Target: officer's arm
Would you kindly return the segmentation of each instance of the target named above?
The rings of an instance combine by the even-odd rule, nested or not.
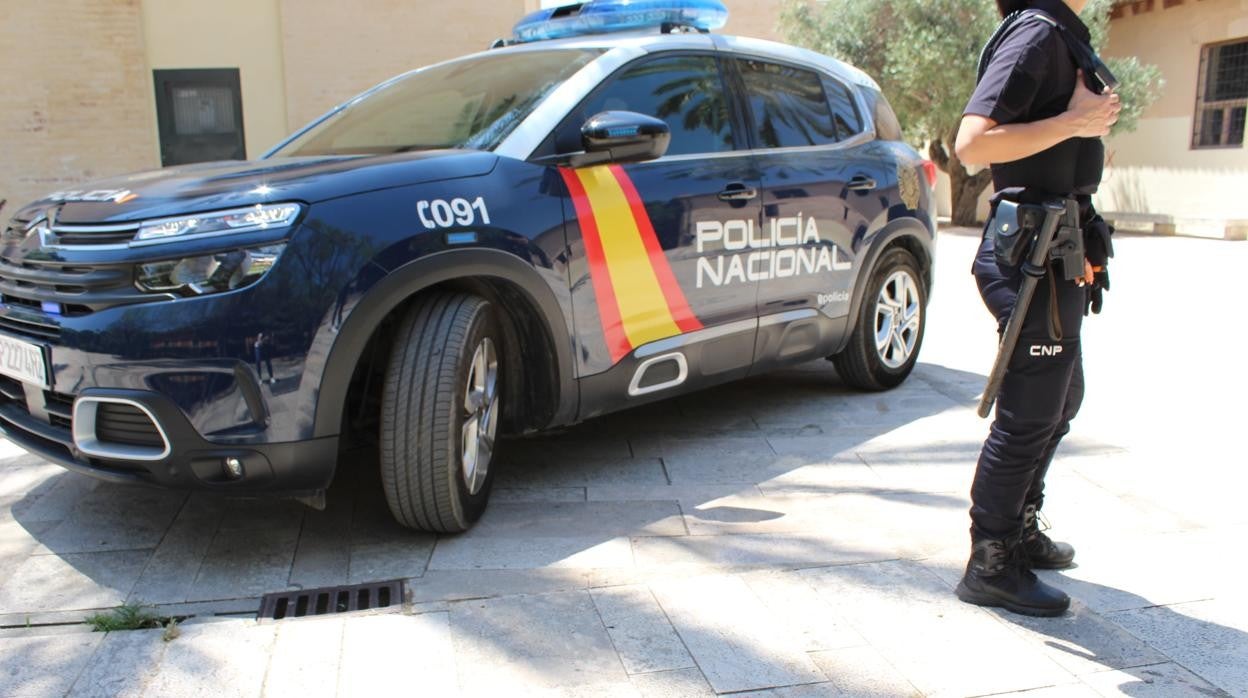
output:
[[[1116,123],[1121,106],[1117,94],[1097,95],[1088,90],[1080,76],[1066,111],[1057,116],[1028,123],[999,124],[991,118],[973,114],[964,116],[959,129],[955,146],[958,157],[966,164],[981,165],[1010,162],[1028,157],[1074,137],[1094,138],[1107,135],[1111,126]]]

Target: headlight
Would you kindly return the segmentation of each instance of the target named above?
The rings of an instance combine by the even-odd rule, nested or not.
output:
[[[202,235],[237,233],[289,226],[295,221],[302,209],[301,204],[289,203],[258,205],[246,208],[149,221],[142,224],[134,239],[135,243],[151,243]]]
[[[265,247],[229,251],[208,255],[141,264],[137,268],[136,285],[141,291],[157,293],[173,293],[185,296],[196,296],[243,288],[257,282],[276,262],[286,245],[274,245]]]

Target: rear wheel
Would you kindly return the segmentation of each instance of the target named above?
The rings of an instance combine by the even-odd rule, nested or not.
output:
[[[849,344],[841,353],[830,357],[843,380],[853,387],[866,390],[882,390],[898,386],[913,370],[922,342],[925,327],[927,298],[915,258],[907,250],[896,248],[885,253],[870,276],[866,293]]]
[[[443,292],[420,299],[407,313],[399,327],[389,362],[383,396],[381,434],[381,479],[389,507],[397,520],[405,526],[433,532],[460,532],[469,529],[485,509],[493,479],[493,461],[501,404],[501,341],[492,305],[476,295]]]

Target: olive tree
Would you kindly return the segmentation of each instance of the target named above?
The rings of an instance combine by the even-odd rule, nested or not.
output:
[[[929,156],[951,179],[953,223],[968,226],[975,223],[978,198],[992,179],[987,169],[972,172],[958,159],[953,147],[961,115],[976,82],[976,70],[980,51],[1001,20],[991,0],[785,0],[779,26],[787,41],[845,60],[866,71],[878,81],[913,143],[927,143]],[[1132,131],[1144,109],[1158,97],[1161,84],[1159,69],[1129,58],[1106,61],[1120,80],[1124,107],[1116,132]],[[1102,48],[1108,33],[1110,0],[1091,0],[1082,15],[1092,31],[1094,46]]]

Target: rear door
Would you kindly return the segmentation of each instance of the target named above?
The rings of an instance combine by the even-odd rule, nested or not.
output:
[[[761,178],[739,132],[740,117],[727,95],[718,57],[708,52],[671,52],[639,59],[618,71],[576,109],[555,134],[559,152],[579,150],[579,127],[592,115],[611,110],[636,112],[665,120],[671,129],[671,144],[665,157],[651,162],[560,170],[571,199],[569,233],[571,280],[581,377],[603,373],[615,368],[627,378],[645,358],[662,352],[683,351],[689,375],[682,385],[703,384],[746,374],[753,358],[757,283],[745,267],[745,257],[733,261],[732,249],[745,250],[759,223]],[[594,395],[586,394],[586,416],[593,413]]]
[[[877,193],[882,176],[879,161],[869,150],[870,138],[863,133],[863,122],[848,88],[829,76],[804,67],[758,58],[736,58],[735,73],[748,106],[749,131],[763,180],[763,226],[757,312],[760,317],[756,372],[828,354],[846,330],[861,244],[875,219],[886,211],[889,203]]]

